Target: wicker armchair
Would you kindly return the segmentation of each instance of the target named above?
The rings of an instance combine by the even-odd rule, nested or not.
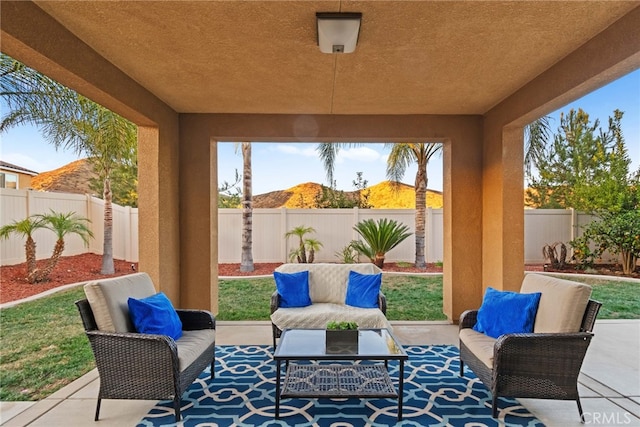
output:
[[[579,332],[539,332],[502,335],[496,340],[491,341],[485,340],[479,347],[470,336],[475,332],[469,332],[476,322],[478,310],[468,310],[462,313],[459,324],[460,336],[460,375],[464,377],[464,364],[466,363],[482,382],[492,392],[492,416],[497,418],[498,406],[498,397],[533,398],[568,400],[576,400],[580,417],[584,419],[577,386],[578,376],[588,347],[593,336],[592,332],[601,303],[587,298],[586,307],[580,314]],[[568,281],[544,276],[544,281],[557,285]],[[478,348],[483,346],[486,351],[491,352],[492,365],[488,365],[486,354],[482,355]],[[539,304],[554,304],[553,298],[544,299],[544,289],[541,289],[543,296]],[[528,275],[531,283],[541,279],[532,277],[537,275]],[[530,286],[527,292],[534,290]],[[540,313],[539,307],[536,322]]]
[[[92,309],[96,304],[89,295],[88,286],[102,286],[102,290],[106,288],[120,288],[119,292],[112,293],[107,304],[112,309],[120,307],[128,317],[126,306],[126,292],[122,292],[122,287],[134,289],[132,297],[139,298],[146,293],[155,291],[149,278],[144,272],[131,275],[89,283],[85,287],[88,298],[76,302],[88,338],[94,355],[100,378],[100,385],[95,414],[95,422],[99,419],[101,399],[110,399],[173,400],[176,423],[181,419],[180,409],[181,395],[209,364],[211,368],[211,379],[214,379],[215,331],[215,318],[210,312],[197,310],[176,310],[183,325],[183,337],[175,341],[168,336],[145,334],[130,331],[122,331],[115,321],[115,330],[107,331],[97,325],[105,320],[96,322],[96,318],[105,315],[101,309]],[[114,295],[121,300],[116,304],[113,300]]]

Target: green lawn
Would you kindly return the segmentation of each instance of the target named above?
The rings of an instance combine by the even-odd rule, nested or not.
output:
[[[14,307],[0,310],[0,401],[38,400],[44,398],[95,367],[93,357],[74,302],[84,297],[83,288],[79,287]],[[399,276],[384,276],[382,289],[387,298],[388,306],[387,316],[391,320],[445,320],[442,310],[442,277]],[[276,287],[272,278],[220,280],[220,302],[218,320],[269,320],[269,298]],[[640,284],[636,282],[608,281],[575,278],[593,286],[593,298],[603,303],[598,319],[640,319]]]
[[[434,276],[424,277],[397,275],[398,276],[384,276],[382,290],[386,297],[388,306],[387,317],[391,320],[446,320],[442,310],[442,276]],[[218,320],[269,320],[270,312],[270,298],[275,289],[275,284],[272,278],[248,278],[246,279],[220,280],[219,285],[219,309]]]

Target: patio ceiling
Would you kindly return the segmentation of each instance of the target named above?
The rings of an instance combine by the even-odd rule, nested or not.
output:
[[[489,1],[192,1],[124,2],[100,1],[36,1],[37,5],[109,61],[175,110],[182,113],[369,114],[484,114],[501,101],[565,57],[640,4],[636,1],[501,2]],[[321,54],[316,44],[315,14],[319,11],[355,11],[364,14],[356,53],[339,55]]]

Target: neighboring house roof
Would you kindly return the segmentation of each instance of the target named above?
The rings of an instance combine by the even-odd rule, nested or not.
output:
[[[3,169],[12,171],[18,173],[34,176],[38,175],[38,172],[33,171],[13,164],[3,161],[0,160],[0,168]]]

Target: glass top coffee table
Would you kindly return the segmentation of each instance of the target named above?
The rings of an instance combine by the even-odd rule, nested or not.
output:
[[[279,419],[280,398],[342,398],[346,397],[369,398],[398,398],[398,420],[402,419],[404,363],[408,356],[391,332],[386,329],[358,329],[358,345],[331,346],[327,349],[325,329],[288,329],[283,332],[273,356],[276,363],[276,390],[275,417]],[[399,362],[398,390],[393,384],[388,372],[388,363],[391,359]],[[285,379],[281,381],[281,364],[285,362]],[[372,361],[380,361],[385,363],[368,363]],[[364,360],[367,363],[356,363]]]

